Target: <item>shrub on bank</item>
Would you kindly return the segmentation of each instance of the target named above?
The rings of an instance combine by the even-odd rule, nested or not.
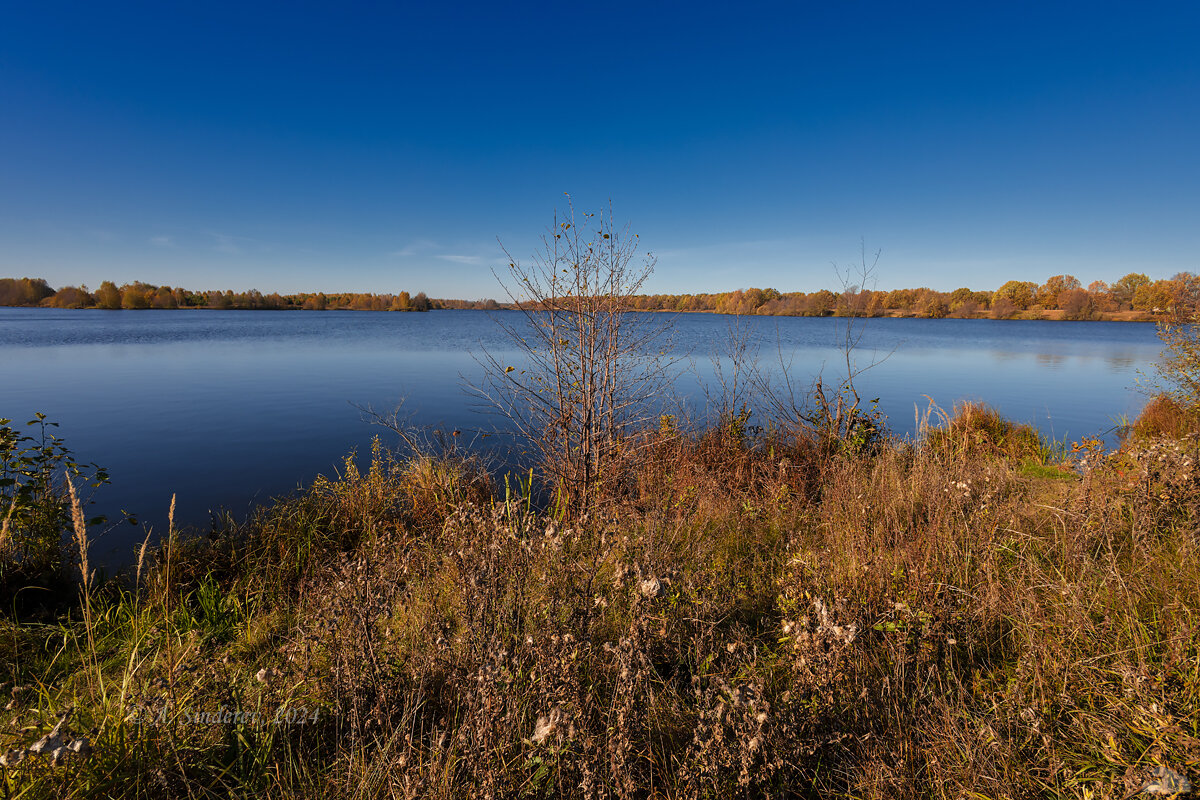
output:
[[[1150,439],[1158,437],[1178,438],[1192,434],[1200,433],[1200,413],[1196,409],[1185,406],[1169,395],[1161,394],[1151,398],[1130,427],[1130,433],[1141,439]]]
[[[986,458],[1005,457],[1018,460],[1025,459],[1043,460],[1049,455],[1047,447],[1037,430],[1031,426],[1010,422],[994,409],[982,404],[968,401],[958,404],[950,414],[935,409],[937,425],[927,428],[925,435],[925,447],[931,452],[943,457],[962,458]]]

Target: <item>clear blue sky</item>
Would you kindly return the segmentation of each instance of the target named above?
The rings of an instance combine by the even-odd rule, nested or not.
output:
[[[1200,269],[1200,5],[1193,3],[1032,2],[546,3],[61,3],[6,3],[0,23],[0,276],[42,276],[55,285],[143,280],[198,289],[425,291],[434,296],[496,296],[490,267],[500,264],[498,237],[519,257],[529,253],[569,191],[580,209],[612,205],[658,258],[654,292],[714,291],[753,286],[809,291],[835,284],[833,268],[857,260],[860,240],[880,251],[879,287],[994,288],[1005,279],[1037,280],[1066,271],[1087,282],[1137,271],[1156,277]]]

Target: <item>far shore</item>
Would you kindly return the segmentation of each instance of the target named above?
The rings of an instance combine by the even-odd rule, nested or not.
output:
[[[827,314],[768,314],[754,313],[741,315],[709,309],[631,309],[638,312],[672,314],[704,314],[730,316],[771,317],[831,317],[848,319],[852,318],[931,319],[1012,320],[1078,322],[1121,322],[1154,323],[1169,321],[1170,315],[1166,312],[1152,312],[1133,310],[1095,312],[1086,319],[1071,319],[1063,309],[1031,309],[1017,312],[1010,316],[994,316],[987,312],[977,312],[969,315],[953,313],[942,316],[931,316],[904,309],[885,309],[873,315]],[[296,307],[272,308],[217,308],[202,306],[182,306],[171,308],[108,309],[95,307],[79,308],[66,308],[50,306],[0,306],[0,308],[15,308],[84,311],[173,311],[194,312],[217,311],[294,311],[355,312],[378,310],[346,307],[319,309]],[[517,306],[510,303],[488,309],[447,307],[434,307],[427,311],[498,310],[517,310]],[[408,310],[397,313],[413,313]]]

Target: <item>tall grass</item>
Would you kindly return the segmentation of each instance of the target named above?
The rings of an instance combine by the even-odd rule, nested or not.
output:
[[[644,797],[1124,797],[1143,788],[1160,766],[1185,780],[1200,766],[1200,470],[1196,438],[1133,437],[1111,452],[1091,443],[1072,455],[983,407],[931,413],[921,437],[862,450],[720,429],[689,436],[668,425],[639,444],[606,500],[578,518],[543,511],[513,487],[499,497],[486,475],[464,462],[399,461],[377,446],[364,469],[348,461],[341,474],[204,539],[175,538],[146,553],[144,580],[95,586],[54,620],[8,619],[2,640],[16,723],[0,731],[0,750],[26,750],[74,705],[70,726],[92,733],[91,754],[53,759],[32,755],[2,770],[11,796]],[[243,716],[210,723],[200,712],[243,711]],[[83,668],[106,688],[93,693]]]

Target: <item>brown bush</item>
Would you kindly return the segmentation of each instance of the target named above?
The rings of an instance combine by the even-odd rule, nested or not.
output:
[[[1016,459],[1033,459],[1041,461],[1044,457],[1044,448],[1037,430],[1030,426],[1011,422],[995,410],[983,404],[968,401],[956,405],[950,414],[933,407],[931,416],[936,420],[936,427],[926,427],[924,444],[926,449],[941,456],[957,459],[977,459],[981,457],[1000,456]]]
[[[994,297],[990,312],[993,319],[1009,319],[1016,315],[1020,309],[1009,297],[1005,296]]]
[[[1095,317],[1095,309],[1092,297],[1087,290],[1077,287],[1062,291],[1057,296],[1057,307],[1063,310],[1065,319],[1072,320],[1086,320]]]
[[[1152,397],[1131,426],[1131,431],[1136,437],[1147,438],[1163,436],[1174,438],[1178,438],[1191,434],[1200,434],[1200,411],[1186,407],[1169,395],[1161,394]]]

